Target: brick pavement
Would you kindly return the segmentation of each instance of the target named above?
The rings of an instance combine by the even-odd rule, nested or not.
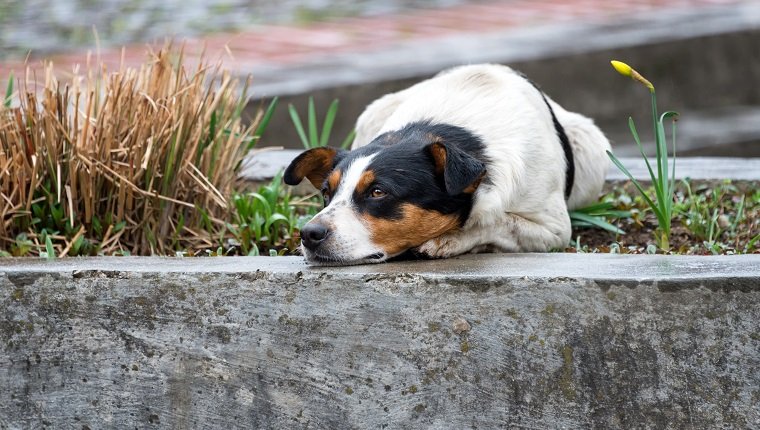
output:
[[[514,29],[520,29],[556,23],[579,22],[600,23],[621,18],[634,13],[655,12],[661,10],[708,8],[752,2],[747,0],[623,0],[611,2],[607,0],[499,0],[474,3],[439,9],[418,9],[402,14],[346,19],[291,26],[277,25],[253,27],[246,31],[226,34],[218,33],[199,38],[183,40],[189,59],[197,58],[204,48],[208,59],[221,58],[227,69],[243,74],[254,72],[258,67],[297,66],[323,56],[341,53],[364,53],[388,49],[396,44],[438,39],[453,36],[480,35]],[[133,44],[122,49],[116,48],[101,49],[99,57],[109,70],[117,69],[122,61],[128,66],[136,66],[145,60],[146,44]],[[50,56],[44,59],[53,61],[57,69],[63,72],[71,71],[76,64],[85,65],[87,56],[85,52]],[[24,62],[18,60],[0,63],[0,77],[7,77],[10,69],[18,76],[23,74]],[[32,57],[28,64],[40,71],[43,59]]]

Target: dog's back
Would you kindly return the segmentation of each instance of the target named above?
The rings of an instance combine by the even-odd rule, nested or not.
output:
[[[563,151],[559,144],[549,105],[568,138],[575,166],[575,176],[567,205],[572,210],[597,200],[610,162],[605,151],[610,148],[609,142],[592,120],[581,115],[566,110],[553,101],[522,75],[505,66],[485,64],[459,67],[445,71],[433,78],[396,93],[389,94],[370,104],[357,121],[357,132],[353,148],[362,147],[384,132],[396,130],[411,122],[425,120],[450,124],[466,128],[482,137],[496,168],[489,171],[492,187],[483,187],[479,194],[489,194],[487,199],[479,198],[479,208],[473,215],[488,218],[496,216],[507,208],[514,211],[531,210],[536,205],[524,191],[533,188],[561,188],[563,175],[559,174],[568,168]]]

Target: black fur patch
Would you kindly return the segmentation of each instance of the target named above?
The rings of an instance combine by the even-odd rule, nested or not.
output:
[[[459,171],[451,172],[455,177],[478,168],[484,169],[487,164],[482,139],[463,128],[445,124],[436,124],[428,121],[410,123],[400,130],[383,134],[368,145],[351,152],[338,164],[337,169],[345,170],[355,158],[376,154],[366,170],[374,172],[375,181],[361,194],[354,192],[353,199],[358,211],[378,218],[397,219],[401,217],[401,206],[406,203],[410,203],[423,209],[436,211],[443,214],[456,214],[462,225],[468,217],[473,204],[472,193],[459,192],[452,194],[448,192],[445,175],[438,174],[429,148],[434,142],[439,142],[452,150],[452,162],[457,164]],[[386,193],[382,198],[372,198],[371,193],[376,187]]]

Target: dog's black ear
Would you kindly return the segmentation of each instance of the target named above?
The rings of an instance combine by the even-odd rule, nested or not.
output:
[[[428,146],[429,152],[433,159],[436,174],[443,177],[446,190],[449,195],[454,196],[462,193],[466,193],[470,194],[475,192],[486,172],[486,167],[484,163],[463,151],[451,145],[447,145],[441,141],[435,141]]]
[[[315,188],[320,189],[324,181],[328,175],[345,155],[347,151],[326,147],[319,147],[308,150],[304,152],[294,159],[285,171],[283,178],[285,183],[289,185],[297,185],[306,177],[313,184]]]

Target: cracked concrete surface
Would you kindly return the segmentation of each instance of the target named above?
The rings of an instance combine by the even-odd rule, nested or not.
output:
[[[760,427],[760,274],[760,256],[701,257],[517,254],[466,256],[458,259],[337,268],[311,268],[298,258],[209,258],[187,259],[135,258],[72,259],[52,261],[0,259],[0,428],[74,427],[207,428],[494,428],[501,427],[586,428]]]

